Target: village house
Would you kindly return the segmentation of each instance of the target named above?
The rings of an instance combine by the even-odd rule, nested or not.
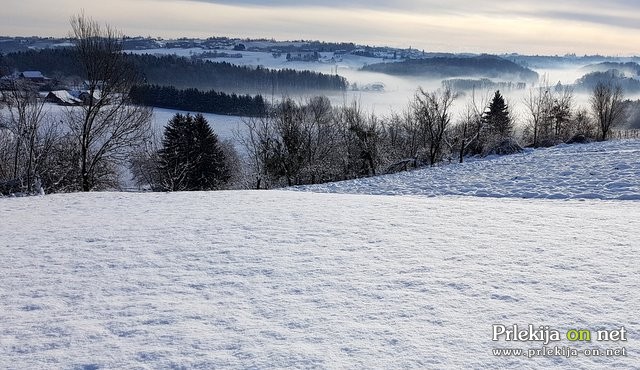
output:
[[[55,91],[52,91],[47,94],[44,101],[51,103],[64,106],[71,106],[82,105],[83,101],[78,98],[73,96],[72,94],[65,90],[59,90]]]
[[[25,71],[18,74],[18,78],[25,79],[36,84],[44,84],[50,81],[51,79],[46,77],[39,71]]]

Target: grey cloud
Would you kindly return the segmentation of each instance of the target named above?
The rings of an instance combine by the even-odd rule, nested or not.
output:
[[[311,7],[321,7],[337,9],[354,9],[352,8],[397,11],[408,11],[429,14],[446,13],[469,14],[511,14],[516,15],[524,13],[521,9],[526,8],[531,9],[526,14],[540,17],[551,16],[555,18],[565,16],[569,19],[580,19],[577,13],[562,11],[570,8],[591,10],[593,13],[615,11],[640,11],[640,2],[636,0],[610,0],[605,3],[601,0],[567,0],[560,2],[556,0],[530,0],[517,2],[498,0],[478,0],[474,1],[462,0],[450,0],[446,1],[434,0],[404,0],[396,1],[374,0],[355,0],[351,1],[331,0],[274,0],[266,2],[261,0],[181,0],[185,1],[237,6],[282,7],[298,8]],[[613,24],[618,20],[612,18],[603,17],[600,21],[597,17],[588,17],[585,13],[584,20],[600,23]]]
[[[237,6],[299,8],[312,7],[320,7],[336,9],[365,9],[396,12],[411,12],[415,14],[427,14],[431,15],[444,14],[478,15],[525,16],[546,19],[577,21],[636,29],[640,26],[640,18],[631,16],[611,15],[616,13],[623,14],[640,14],[640,3],[636,0],[608,0],[605,5],[601,0],[567,0],[560,2],[556,0],[532,0],[515,2],[499,0],[479,0],[475,1],[459,0],[438,1],[434,0],[405,0],[395,1],[373,0],[355,0],[351,1],[331,0],[274,0],[266,2],[259,0],[183,0],[205,3]]]
[[[453,12],[475,10],[480,10],[485,6],[476,1],[472,4],[465,0],[450,0],[445,2],[430,0],[409,0],[395,1],[373,0],[357,0],[351,1],[329,0],[318,1],[316,0],[276,0],[267,2],[258,0],[182,0],[214,4],[237,6],[283,7],[299,8],[310,7],[318,7],[338,9],[354,9],[352,8],[379,10],[400,11],[419,11],[427,13],[432,12]]]
[[[609,0],[603,5],[603,0],[567,0],[560,3],[553,0],[537,0],[520,1],[516,3],[502,0],[477,0],[472,2],[467,0],[450,0],[446,1],[434,0],[402,0],[398,1],[378,0],[354,0],[350,1],[330,0],[272,0],[267,2],[260,0],[181,0],[218,4],[241,6],[246,5],[272,7],[309,7],[307,6],[342,8],[380,8],[404,10],[423,10],[427,12],[431,10],[480,10],[485,9],[491,11],[492,8],[508,8],[510,4],[518,5],[529,4],[531,8],[548,7],[556,7],[560,5],[571,5],[582,8],[608,9],[617,8],[623,8],[640,9],[640,5],[637,0]]]
[[[562,20],[577,21],[595,24],[599,24],[603,25],[634,29],[640,29],[640,17],[634,17],[617,15],[599,14],[576,12],[556,11],[540,12],[539,15],[545,18],[549,18]]]

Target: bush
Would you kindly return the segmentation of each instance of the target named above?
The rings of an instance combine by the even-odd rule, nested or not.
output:
[[[506,155],[515,154],[523,152],[523,148],[519,145],[517,141],[512,138],[508,138],[501,141],[496,145],[489,149],[486,155]]]
[[[587,135],[581,134],[576,134],[570,139],[565,143],[570,144],[584,144],[593,142],[594,141],[586,136]]]

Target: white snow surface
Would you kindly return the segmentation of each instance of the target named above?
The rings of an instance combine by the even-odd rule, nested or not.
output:
[[[483,197],[498,197],[562,199],[601,199],[640,200],[640,140],[622,140],[587,144],[561,145],[552,148],[528,149],[520,154],[469,160],[461,164],[457,163],[395,174],[324,184],[298,187],[291,190],[322,192],[399,195],[423,195],[427,196],[450,195],[459,195]]]
[[[231,191],[202,193],[94,193],[3,199],[0,208],[0,269],[3,278],[0,287],[0,367],[11,369],[59,368],[76,369],[127,368],[565,368],[636,368],[640,360],[640,283],[637,264],[640,207],[633,201],[567,201],[446,197],[400,197],[265,191]],[[531,323],[565,331],[572,328],[613,329],[626,326],[628,342],[554,343],[575,348],[627,348],[628,357],[524,358],[493,357],[492,348],[542,348],[542,343],[491,342],[492,324],[523,325]]]
[[[639,140],[562,147],[378,178],[314,187],[305,190],[398,194],[403,196],[275,191],[237,191],[174,193],[88,193],[0,199],[0,368],[13,369],[299,368],[576,369],[610,368],[633,369],[640,365],[640,280],[638,274],[640,204],[637,200]],[[491,351],[498,348],[541,349],[542,342],[492,342],[492,324],[546,326],[564,333],[571,329],[612,330],[625,326],[627,342],[552,342],[547,345],[580,349],[626,349],[627,357],[496,357]],[[450,190],[484,188],[503,198],[464,196],[418,196],[439,187],[440,193],[472,195],[472,191]],[[521,199],[531,194],[561,194],[564,199]],[[516,176],[528,177],[527,181],[512,179]]]

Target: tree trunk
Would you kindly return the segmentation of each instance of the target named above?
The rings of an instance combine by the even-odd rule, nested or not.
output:
[[[86,192],[90,191],[90,188],[89,175],[87,171],[87,150],[85,146],[83,144],[81,151],[81,180],[82,192]]]

